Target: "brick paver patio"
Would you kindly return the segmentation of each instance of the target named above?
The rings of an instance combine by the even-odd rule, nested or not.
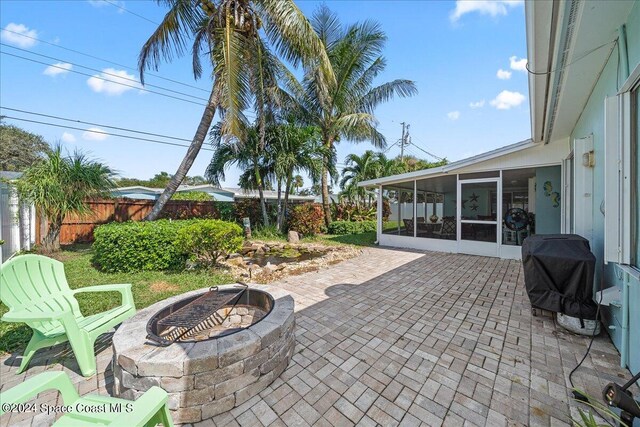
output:
[[[511,425],[552,426],[567,425],[576,409],[569,397],[568,374],[585,352],[589,339],[564,332],[549,315],[533,317],[525,290],[521,262],[473,256],[376,248],[369,248],[358,257],[320,271],[286,279],[272,285],[288,290],[296,301],[296,352],[287,370],[264,392],[231,411],[202,422],[198,426],[253,426],[446,425],[506,426]],[[66,370],[82,393],[108,394],[112,388],[110,336],[104,336],[97,358],[99,375],[86,379],[80,377],[68,347],[59,346],[39,354],[25,374],[15,376],[19,360],[13,355],[0,359],[1,391],[45,370]],[[611,381],[623,382],[630,373],[618,367],[619,355],[604,332],[595,341],[590,354],[583,366],[574,376],[574,384],[598,398],[603,385]],[[46,425],[52,422],[54,415],[38,414],[5,414],[0,420],[1,425]],[[38,397],[37,402],[61,403],[56,393],[50,392]]]

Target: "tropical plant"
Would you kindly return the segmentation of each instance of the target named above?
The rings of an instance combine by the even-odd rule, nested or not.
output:
[[[387,38],[377,22],[367,21],[343,27],[336,15],[325,6],[320,6],[313,16],[312,25],[322,42],[330,62],[332,73],[328,74],[313,64],[306,64],[303,82],[298,82],[293,75],[288,74],[284,84],[291,98],[296,101],[296,107],[301,120],[320,129],[323,144],[331,151],[342,139],[353,142],[369,141],[376,147],[382,147],[386,145],[385,137],[376,129],[377,121],[374,112],[377,106],[390,100],[396,96],[407,97],[418,93],[414,82],[406,79],[398,79],[373,87],[373,81],[386,67],[386,60],[381,54]],[[327,161],[321,177],[323,207],[326,225],[330,223],[329,182],[329,169]]]
[[[15,126],[0,123],[0,170],[5,171],[22,171],[37,161],[43,158],[44,155],[50,151],[50,147],[42,136],[27,131]]]
[[[293,177],[291,184],[290,193],[297,194],[300,190],[300,189],[304,184],[304,180],[302,176],[298,174]]]
[[[326,149],[320,141],[318,130],[312,126],[302,127],[289,123],[275,126],[268,148],[269,152],[268,156],[271,163],[271,169],[277,185],[278,201],[278,207],[277,228],[282,231],[287,211],[289,197],[295,172],[306,172],[313,182],[318,182],[322,173],[323,159],[328,158],[331,170],[335,173],[335,153],[326,153]],[[284,201],[281,200],[282,187],[284,190]]]
[[[342,172],[342,178],[340,182],[340,186],[343,190],[341,194],[357,204],[360,200],[364,200],[368,192],[364,187],[358,187],[358,184],[363,181],[376,178],[380,176],[380,164],[378,160],[378,154],[369,149],[361,156],[352,153],[348,155],[345,160],[345,166]],[[370,204],[371,204],[372,197],[370,197]]]
[[[16,186],[19,196],[23,201],[32,203],[49,222],[48,231],[42,243],[45,251],[55,251],[60,248],[59,235],[64,218],[68,215],[73,214],[80,216],[90,214],[91,210],[87,202],[91,199],[110,196],[109,191],[115,187],[113,179],[114,173],[109,167],[88,157],[79,151],[67,156],[63,155],[61,146],[57,145],[46,154],[44,159],[35,163],[24,172],[23,176],[16,181]]]
[[[205,173],[207,179],[215,185],[219,185],[225,178],[225,171],[229,166],[234,165],[245,171],[240,179],[240,187],[246,190],[258,188],[261,208],[263,225],[269,226],[269,218],[263,192],[265,176],[270,173],[260,141],[260,131],[257,125],[247,129],[241,144],[233,144],[226,140],[222,131],[222,126],[216,125],[211,133],[212,141],[214,148],[214,153]]]
[[[268,54],[263,38],[264,36],[283,58],[295,64],[300,62],[307,66],[320,66],[327,80],[335,81],[325,51],[309,22],[292,0],[156,0],[159,4],[170,7],[163,20],[141,49],[138,66],[142,84],[146,69],[157,69],[162,59],[169,61],[189,50],[187,39],[192,38],[192,66],[195,79],[202,76],[203,68],[200,56],[204,52],[212,67],[212,89],[191,144],[180,165],[146,219],[155,219],[186,176],[202,146],[217,110],[223,111],[221,134],[242,139],[246,120],[243,114],[253,94],[262,132],[264,131],[266,96],[269,88],[264,67]]]

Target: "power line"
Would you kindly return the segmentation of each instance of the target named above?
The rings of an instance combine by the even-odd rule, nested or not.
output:
[[[437,156],[430,152],[414,144],[413,145],[414,147],[427,154],[432,157],[441,161],[445,159],[444,158]]]
[[[83,131],[87,131],[91,133],[101,134],[111,136],[154,143],[185,148],[190,147],[187,145],[181,144],[138,137],[119,134],[114,133],[110,133],[93,130],[89,130],[82,128],[39,121],[15,117],[7,116],[3,116],[3,118],[38,124],[60,128],[78,130]],[[202,147],[201,150],[213,152],[215,150],[206,147]]]
[[[104,81],[124,86],[159,95],[189,103],[201,106],[206,106],[200,103],[175,96],[159,92],[146,89],[142,89],[138,86],[130,85],[124,83],[111,80],[100,77],[95,77]],[[44,62],[14,54],[7,52],[0,52],[2,54],[10,56],[40,64],[45,65],[64,70],[70,72],[90,77],[94,77],[93,75],[74,70],[69,70],[65,68],[58,66],[49,64]]]
[[[5,109],[11,111],[18,112],[26,114],[39,116],[54,119],[84,124],[118,130],[152,136],[175,140],[189,142],[193,141],[189,139],[176,137],[153,133],[142,131],[138,131],[126,128],[119,127],[102,124],[71,119],[58,116],[51,115],[24,110],[1,106],[0,105],[0,109]]]
[[[79,67],[123,80],[129,81],[137,85],[141,85],[139,81],[128,77],[124,77],[116,74],[74,63],[65,60],[29,51],[28,50],[12,46],[0,42],[0,46],[3,46],[18,50],[33,55],[49,59],[55,61],[71,64],[73,66]],[[182,92],[151,84],[146,84],[141,88],[151,87],[160,89],[169,92],[181,95],[208,102],[208,99],[199,97]],[[50,66],[67,70],[66,68],[57,66],[55,64]],[[103,79],[102,77],[92,76],[98,78]],[[111,81],[115,84],[119,82]],[[72,69],[67,71],[73,71]]]
[[[131,14],[135,16],[151,23],[155,25],[159,25],[161,24],[155,22],[148,18],[144,16],[131,11],[109,0],[101,0],[121,10]]]
[[[137,72],[137,68],[121,64],[113,61],[63,46],[55,43],[50,42],[34,37],[4,28],[0,30],[11,33],[45,44],[74,53],[87,57],[101,61]],[[197,86],[161,76],[153,73],[147,72],[148,75],[177,84],[188,87],[208,93],[210,91]]]

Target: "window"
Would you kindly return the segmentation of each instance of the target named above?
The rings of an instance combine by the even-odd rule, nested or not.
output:
[[[625,83],[617,96],[607,98],[605,104],[605,202],[601,208],[605,216],[605,231],[604,252],[605,262],[633,265],[640,270],[640,202],[638,194],[640,190],[640,150],[638,146],[640,139],[640,66],[638,66]]]

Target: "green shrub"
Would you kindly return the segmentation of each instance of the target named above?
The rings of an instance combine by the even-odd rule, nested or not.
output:
[[[203,220],[199,221],[194,221],[180,229],[177,235],[176,244],[179,250],[187,255],[190,260],[205,264],[213,264],[219,256],[231,254],[240,250],[243,242],[243,231],[241,227],[234,223],[217,220]]]
[[[289,221],[289,229],[294,230],[303,235],[314,235],[320,233],[324,230],[324,215],[321,205],[310,203],[306,203],[294,207],[290,210]]]
[[[181,192],[177,192],[172,195],[171,200],[188,201],[201,201],[199,202],[213,201],[214,197],[207,193],[202,191],[183,191]]]
[[[376,231],[376,221],[334,221],[329,225],[328,232],[329,234],[340,235],[353,234],[357,234]]]
[[[215,201],[214,204],[219,214],[219,219],[226,221],[235,221],[235,209],[234,202],[227,202]]]
[[[94,231],[95,241],[93,245],[94,252],[93,261],[100,269],[106,272],[124,272],[162,270],[175,270],[183,268],[187,256],[174,244],[179,230],[191,222],[190,220],[180,221],[158,220],[157,221],[127,222],[121,223],[115,222],[98,226]]]
[[[278,230],[276,225],[271,225],[267,226],[259,226],[252,230],[252,238],[260,240],[276,240],[286,238],[283,233]]]

